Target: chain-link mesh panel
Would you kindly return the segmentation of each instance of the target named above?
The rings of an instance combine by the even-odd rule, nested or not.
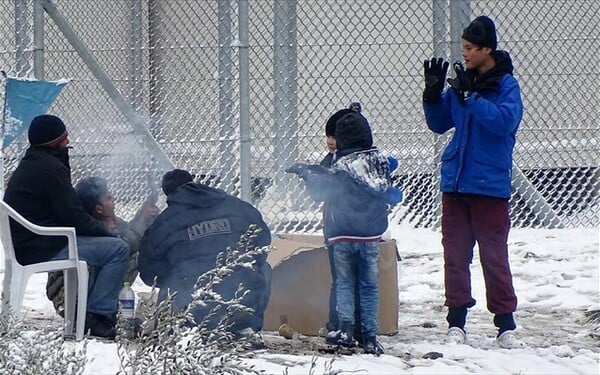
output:
[[[0,16],[0,62],[9,75],[71,80],[50,110],[65,119],[73,148],[70,153],[74,181],[94,173],[109,178],[120,215],[129,218],[171,165],[194,172],[200,181],[219,187],[256,204],[274,231],[319,231],[321,220],[320,206],[310,200],[299,178],[284,173],[285,168],[298,160],[318,163],[326,154],[324,125],[330,114],[354,101],[360,101],[373,129],[375,143],[383,152],[398,158],[400,165],[394,176],[395,184],[404,191],[404,202],[390,214],[390,219],[415,227],[435,227],[439,220],[439,157],[449,136],[436,136],[426,128],[421,102],[423,60],[435,56],[460,60],[460,32],[473,17],[484,13],[496,21],[500,48],[510,51],[526,109],[517,138],[511,213],[514,225],[534,227],[555,225],[598,226],[599,155],[598,96],[600,71],[597,65],[599,46],[600,3],[596,1],[366,1],[294,1],[188,1],[142,0],[88,2],[73,0],[0,0],[5,10]],[[5,150],[5,179],[10,175],[28,144],[24,136]]]

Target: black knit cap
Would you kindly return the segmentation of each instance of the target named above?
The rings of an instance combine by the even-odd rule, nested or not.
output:
[[[497,47],[497,40],[495,24],[488,16],[479,16],[472,21],[463,31],[462,38],[481,47],[488,47],[495,51]]]
[[[56,116],[46,114],[35,117],[31,122],[28,132],[29,143],[34,146],[39,146],[52,147],[65,139],[68,134],[65,126],[62,120]]]
[[[102,197],[104,194],[108,192],[108,184],[107,180],[101,177],[92,176],[83,179],[78,182],[74,188],[79,199],[86,212],[92,214],[95,206],[101,203]]]
[[[344,114],[337,120],[335,130],[335,135],[337,150],[340,151],[351,149],[367,149],[372,147],[373,141],[371,129],[367,120],[361,113],[362,108],[359,103],[352,103],[348,112]]]
[[[175,191],[179,187],[189,182],[193,181],[194,176],[187,171],[179,169],[175,169],[164,174],[161,185],[163,191],[165,195],[169,195]]]

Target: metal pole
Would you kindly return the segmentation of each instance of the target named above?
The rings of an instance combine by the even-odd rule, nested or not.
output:
[[[157,143],[144,125],[144,122],[118,90],[109,77],[89,50],[78,36],[64,17],[58,10],[51,0],[40,0],[45,10],[73,47],[120,111],[127,119],[142,138],[145,144],[149,149],[150,153],[156,160],[159,168],[163,170],[173,169],[173,165],[167,156]]]
[[[4,178],[5,174],[4,151],[4,137],[6,126],[7,99],[6,91],[7,79],[8,78],[6,73],[3,69],[0,73],[4,81],[4,91],[5,95],[4,96],[2,116],[2,122],[0,130],[0,169],[1,173],[0,184],[0,193],[3,198],[4,192]]]
[[[275,165],[277,169],[276,180],[280,184],[285,178],[284,169],[298,159],[298,126],[297,103],[297,59],[296,16],[297,0],[276,0],[274,5],[274,106],[275,148]]]
[[[447,59],[448,45],[447,41],[448,33],[448,21],[446,13],[448,4],[448,0],[433,0],[433,57]],[[434,172],[435,170],[434,181],[439,181],[439,170],[442,151],[447,137],[446,136],[434,135]],[[434,227],[439,228],[441,224],[441,211],[442,207],[441,202],[441,193],[438,188],[438,191],[435,197],[436,216]]]
[[[251,203],[251,146],[249,96],[250,95],[249,82],[250,77],[249,68],[249,5],[248,0],[239,0],[238,6],[239,18],[239,67],[240,81],[239,85],[240,97],[240,187],[240,198]]]
[[[470,0],[450,0],[450,23],[451,45],[451,56],[450,54],[451,63],[458,61],[462,61],[462,55],[461,38],[463,29],[470,23]]]
[[[164,79],[162,71],[168,67],[163,64],[163,57],[161,27],[161,19],[162,13],[160,5],[161,0],[148,0],[148,40],[149,48],[148,52],[149,66],[149,105],[150,123],[151,129],[158,131],[163,118],[162,107],[165,102],[163,85]]]
[[[219,154],[220,162],[220,172],[223,186],[231,192],[235,191],[235,186],[233,186],[234,176],[237,175],[237,168],[232,168],[231,164],[233,147],[233,141],[235,133],[233,122],[233,92],[232,88],[233,74],[232,47],[231,7],[230,0],[218,0],[218,98],[219,114],[220,150]]]
[[[130,44],[132,52],[131,59],[131,80],[129,101],[133,106],[135,110],[139,111],[142,109],[143,87],[143,57],[142,53],[143,45],[143,35],[142,0],[131,0],[131,37]]]
[[[28,46],[27,23],[28,12],[27,1],[25,0],[14,0],[15,20],[15,68],[16,76],[26,76],[29,69],[30,68],[26,54]]]
[[[33,6],[33,53],[34,75],[37,80],[44,80],[45,75],[44,68],[44,51],[45,47],[44,36],[44,11],[42,6],[38,1],[34,1]]]

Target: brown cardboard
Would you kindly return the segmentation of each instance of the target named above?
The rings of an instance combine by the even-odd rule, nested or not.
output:
[[[295,235],[287,234],[273,240],[271,245],[276,249],[269,254],[267,261],[273,268],[272,288],[268,307],[265,312],[263,330],[276,332],[283,323],[287,323],[295,330],[306,335],[317,335],[320,328],[324,327],[328,319],[329,294],[331,283],[331,277],[328,257],[322,236],[310,235]],[[380,242],[379,287],[379,334],[392,335],[398,333],[398,309],[397,250],[395,240]]]

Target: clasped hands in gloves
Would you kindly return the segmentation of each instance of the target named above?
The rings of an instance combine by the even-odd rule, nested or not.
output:
[[[444,88],[445,80],[450,86],[463,105],[468,94],[472,89],[473,83],[461,62],[457,62],[453,64],[453,69],[457,77],[446,79],[449,63],[441,58],[433,58],[430,60],[424,60],[425,89],[423,93],[423,101],[427,103],[435,103],[440,99]]]

